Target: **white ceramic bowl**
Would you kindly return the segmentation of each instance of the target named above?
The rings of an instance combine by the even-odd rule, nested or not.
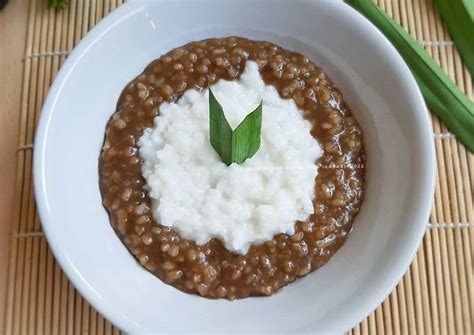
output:
[[[37,202],[45,233],[56,258],[69,278],[84,297],[109,320],[123,330],[134,333],[151,332],[315,332],[334,333],[348,330],[372,311],[389,294],[406,270],[420,242],[427,220],[434,187],[434,154],[429,116],[417,86],[407,67],[393,47],[370,23],[348,6],[338,1],[228,0],[132,0],[115,11],[96,26],[73,51],[54,82],[43,109],[35,143],[34,173]],[[98,189],[98,160],[107,120],[115,110],[117,99],[123,87],[143,70],[148,63],[173,48],[195,39],[234,35],[268,40],[304,54],[329,73],[343,93],[364,131],[367,160],[367,184],[366,197],[350,238],[327,265],[290,285],[272,297],[243,299],[237,301],[211,300],[185,294],[165,284],[141,267],[128,252],[110,226]]]

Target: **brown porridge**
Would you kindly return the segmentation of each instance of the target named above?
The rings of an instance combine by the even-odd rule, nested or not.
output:
[[[234,299],[260,295],[271,295],[287,284],[325,264],[342,245],[350,233],[354,216],[358,213],[363,197],[365,176],[362,132],[338,90],[323,71],[302,55],[284,49],[269,42],[231,37],[194,42],[172,51],[149,64],[143,73],[126,86],[118,101],[117,110],[108,123],[105,140],[99,163],[100,187],[104,205],[110,215],[111,224],[124,244],[142,265],[165,282],[185,292],[198,294],[205,297]],[[267,84],[274,85],[283,98],[292,98],[304,113],[304,117],[313,123],[312,135],[320,142],[325,152],[318,162],[319,171],[316,180],[316,196],[313,202],[315,212],[306,222],[297,222],[294,236],[281,234],[262,244],[252,246],[244,256],[227,250],[219,240],[213,239],[201,246],[180,237],[174,230],[156,223],[151,212],[151,203],[144,188],[145,181],[141,173],[141,163],[137,143],[145,128],[151,127],[163,101],[174,102],[189,88],[204,89],[220,79],[234,80],[239,78],[247,60],[258,62],[262,77]]]

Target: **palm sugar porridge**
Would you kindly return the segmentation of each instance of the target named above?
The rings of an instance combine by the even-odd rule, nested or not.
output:
[[[99,165],[100,191],[112,225],[120,239],[143,266],[163,281],[183,291],[211,298],[235,299],[275,293],[284,286],[325,264],[347,239],[363,199],[365,177],[362,132],[338,90],[324,72],[303,55],[289,51],[269,42],[230,37],[193,42],[172,51],[149,64],[143,73],[126,86],[119,99],[116,111],[108,123]],[[255,154],[240,164],[225,164],[211,145],[209,135],[209,87],[220,102],[231,127],[235,129],[251,110],[262,102],[261,144]]]

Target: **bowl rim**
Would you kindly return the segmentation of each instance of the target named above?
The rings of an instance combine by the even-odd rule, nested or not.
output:
[[[80,274],[68,258],[68,256],[62,249],[60,241],[55,237],[53,220],[49,215],[49,207],[44,177],[45,164],[44,153],[47,143],[46,139],[49,125],[58,99],[69,76],[83,56],[93,44],[118,23],[123,15],[131,14],[143,10],[139,3],[146,3],[154,0],[129,0],[106,16],[94,27],[87,34],[78,44],[69,55],[66,61],[61,67],[51,86],[43,106],[35,137],[35,148],[33,158],[33,177],[34,189],[38,213],[41,220],[42,228],[55,258],[68,278],[83,297],[107,319],[122,330],[130,329],[130,324],[125,321],[116,310],[109,309],[104,302],[95,295],[93,289],[80,280]],[[436,162],[434,141],[430,138],[424,146],[427,156],[431,157],[430,162],[426,162],[428,169],[426,173],[430,180],[429,190],[420,201],[420,207],[425,209],[424,220],[416,230],[417,235],[410,247],[405,249],[410,250],[410,257],[399,261],[403,263],[397,276],[393,277],[389,284],[385,285],[382,290],[384,293],[378,295],[378,299],[373,298],[364,305],[363,311],[345,317],[345,323],[354,326],[379,306],[390,294],[406,273],[418,250],[428,223],[436,179]],[[364,25],[366,30],[374,36],[378,36],[378,43],[389,49],[397,63],[397,69],[407,81],[406,84],[416,91],[418,108],[417,109],[424,117],[423,123],[432,135],[430,116],[422,95],[414,77],[398,52],[382,33],[369,21],[349,5],[345,5],[340,9],[359,23]],[[293,0],[303,2],[312,2],[308,0]],[[263,2],[267,2],[272,0],[257,0]],[[329,0],[314,0],[324,2]],[[370,309],[364,308],[370,305]],[[165,2],[170,0],[160,0]]]

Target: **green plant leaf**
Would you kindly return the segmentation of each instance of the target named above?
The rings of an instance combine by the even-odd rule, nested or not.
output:
[[[48,3],[51,8],[62,9],[66,8],[68,6],[69,0],[48,0]]]
[[[232,162],[232,134],[233,132],[226,118],[222,107],[215,97],[212,91],[209,88],[209,107],[210,129],[210,142],[214,149],[219,155],[224,162],[229,166]]]
[[[474,21],[474,1],[470,0],[462,0],[463,6],[464,4],[465,9],[468,13],[469,17]]]
[[[447,75],[415,40],[397,23],[370,0],[346,0],[347,3],[353,7],[373,23],[390,41],[404,59],[411,70],[418,84],[428,106],[446,125],[456,136],[470,151],[474,151],[474,105],[452,81]]]
[[[239,164],[251,157],[257,152],[260,146],[261,142],[262,110],[262,101],[255,110],[248,114],[235,130],[232,130],[226,118],[222,107],[215,97],[211,89],[209,89],[209,109],[210,131],[210,141],[213,148],[219,155],[224,163],[228,165],[235,163]]]
[[[434,3],[450,34],[454,41],[456,46],[460,53],[463,61],[466,65],[470,73],[472,78],[474,78],[474,0],[463,1],[459,0],[452,1],[440,0],[435,0]]]
[[[233,131],[232,138],[232,161],[239,164],[251,157],[257,152],[261,144],[262,107],[262,101],[255,110],[246,116],[236,129]]]

